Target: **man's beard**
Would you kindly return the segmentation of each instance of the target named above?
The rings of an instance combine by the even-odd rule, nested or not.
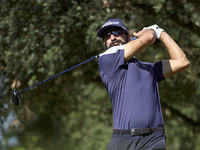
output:
[[[107,49],[111,48],[111,47],[120,45],[120,42],[122,46],[123,45],[129,42],[128,41],[127,38],[124,42],[121,40],[114,40],[110,43],[108,47],[107,48],[107,44],[106,47]]]

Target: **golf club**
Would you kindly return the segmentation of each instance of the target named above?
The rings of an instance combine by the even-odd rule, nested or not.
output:
[[[18,93],[16,89],[14,89],[12,93],[11,100],[12,105],[16,106],[20,106],[21,102],[21,99],[20,94],[32,88],[37,86],[50,80],[67,72],[77,67],[90,61],[99,57],[100,55],[101,54],[97,55],[83,62],[68,69],[64,71],[49,78],[30,87],[19,92]],[[131,41],[136,39],[138,37],[135,37],[131,39]]]
[[[99,55],[97,55],[83,62],[68,69],[64,71],[49,78],[30,87],[19,92],[18,93],[16,89],[13,90],[11,100],[12,105],[16,106],[20,106],[21,102],[20,94],[32,88],[37,86],[50,80],[67,72],[77,67],[90,61],[94,59],[99,57]]]

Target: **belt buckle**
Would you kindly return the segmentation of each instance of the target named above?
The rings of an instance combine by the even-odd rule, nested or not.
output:
[[[132,136],[135,136],[136,135],[134,127],[132,130],[131,128],[131,132]]]
[[[132,131],[131,132],[132,136],[144,135],[145,134],[143,128],[134,128],[130,130]],[[136,130],[140,132],[136,134]]]

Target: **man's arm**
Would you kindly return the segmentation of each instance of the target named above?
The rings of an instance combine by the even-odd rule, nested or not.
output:
[[[156,39],[156,35],[154,31],[149,29],[144,29],[142,30],[137,33],[133,33],[134,36],[138,38],[130,42],[129,42],[125,45],[124,54],[124,61],[126,62],[130,60],[132,58],[142,50],[149,45],[153,44],[154,43]],[[130,37],[129,35],[129,39],[130,41]]]
[[[165,78],[172,76],[186,69],[190,66],[190,63],[185,54],[182,50],[175,42],[166,32],[162,32],[160,37],[160,41],[165,45],[166,49],[167,49],[171,59],[167,60],[162,60],[163,66],[163,74]]]

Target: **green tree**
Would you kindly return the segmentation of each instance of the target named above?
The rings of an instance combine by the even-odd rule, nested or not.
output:
[[[165,126],[167,137],[167,148],[177,150],[199,149],[200,116],[199,112],[200,104],[199,100],[200,94],[199,78],[200,74],[199,66],[200,60],[200,13],[199,6],[200,2],[192,0],[182,0],[178,1],[166,0],[117,0],[113,1],[101,0],[30,0],[0,0],[0,71],[1,81],[0,88],[1,92],[0,99],[0,138],[1,142],[0,149],[39,149],[43,150],[50,149],[72,149],[76,150],[83,149],[101,150],[105,149],[110,139],[112,132],[112,108],[107,93],[100,80],[98,69],[98,59],[94,60],[83,65],[25,93],[21,94],[22,104],[20,107],[12,107],[9,102],[13,87],[20,91],[32,85],[52,76],[100,53],[104,51],[104,45],[101,39],[96,36],[97,31],[106,20],[110,18],[118,18],[124,21],[130,30],[130,33],[156,23],[167,31],[185,52],[191,63],[191,67],[187,70],[164,81],[159,84],[161,100],[165,122]],[[169,57],[161,42],[157,42],[137,55],[139,60],[155,62],[161,59],[166,59]],[[9,127],[5,128],[8,123]]]

